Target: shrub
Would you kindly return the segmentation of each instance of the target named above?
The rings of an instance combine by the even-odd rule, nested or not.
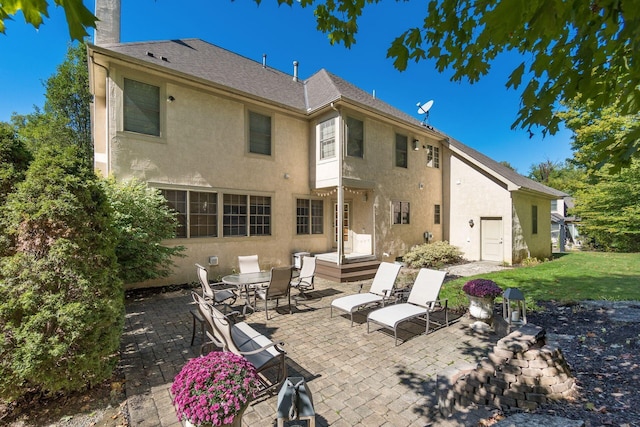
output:
[[[243,357],[229,352],[212,352],[207,355],[194,358],[187,362],[175,378],[170,391],[174,397],[173,403],[179,420],[187,420],[194,425],[200,425],[219,426],[231,424],[235,418],[255,395],[259,385],[259,378],[254,366]]]
[[[41,149],[29,168],[25,179],[8,198],[1,215],[9,245],[6,255],[0,259],[0,378],[0,399],[11,400],[30,392],[48,394],[78,390],[97,384],[110,377],[115,363],[124,320],[124,295],[122,283],[118,278],[110,211],[106,198],[89,163],[80,156],[77,147],[48,146]]]
[[[458,247],[451,245],[445,241],[439,241],[432,243],[428,243],[415,246],[406,254],[403,257],[403,261],[407,263],[410,267],[417,268],[427,267],[430,268],[439,268],[445,265],[458,263],[463,260],[462,253]]]
[[[495,298],[500,295],[502,295],[503,291],[494,281],[487,279],[474,279],[465,283],[462,289],[466,294],[477,297],[482,298]]]
[[[117,182],[113,179],[102,180],[102,183],[113,212],[113,223],[116,236],[115,248],[119,266],[119,276],[125,284],[138,282],[159,277],[165,277],[170,273],[173,266],[172,256],[181,256],[184,246],[167,247],[161,244],[163,240],[174,238],[177,225],[176,213],[170,209],[165,199],[157,189],[147,187],[145,183],[134,180],[123,182]]]

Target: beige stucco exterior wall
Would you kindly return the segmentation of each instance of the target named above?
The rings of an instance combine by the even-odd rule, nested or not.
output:
[[[512,243],[512,222],[511,193],[507,190],[506,185],[478,169],[456,155],[452,154],[448,163],[448,185],[450,189],[448,211],[449,233],[449,240],[451,244],[459,247],[467,260],[481,260],[482,237],[481,218],[501,218],[503,228],[503,261],[510,264],[512,260],[512,254],[510,250]],[[470,227],[469,221],[474,220],[474,227]]]
[[[514,193],[513,200],[514,241],[513,250],[513,263],[519,263],[528,257],[538,258],[540,260],[551,257],[552,252],[551,241],[551,219],[550,215],[551,203],[549,199],[522,192]],[[534,234],[532,228],[532,206],[537,206],[537,233]]]
[[[108,135],[105,130],[106,105],[96,105],[94,115],[97,119],[94,134],[107,136],[95,146],[105,145],[105,152],[101,158],[109,159],[109,171],[119,180],[140,179],[157,188],[216,192],[222,194],[262,195],[271,197],[272,209],[272,235],[251,237],[221,237],[222,197],[218,200],[219,237],[176,239],[166,243],[186,246],[185,257],[175,259],[174,274],[167,278],[134,285],[135,287],[185,283],[196,280],[194,263],[199,263],[209,267],[212,280],[237,268],[237,255],[259,254],[261,267],[266,270],[273,266],[291,264],[291,254],[298,251],[321,252],[327,250],[327,241],[331,231],[331,205],[325,202],[324,235],[297,236],[295,231],[296,197],[309,198],[309,123],[305,118],[240,99],[234,99],[207,91],[184,82],[169,80],[133,69],[111,66],[110,74],[111,128]],[[162,100],[172,95],[174,102],[161,103],[161,137],[155,137],[122,131],[122,89],[124,77],[160,86]],[[247,146],[247,115],[249,110],[272,116],[272,156],[266,156],[249,153]],[[219,266],[208,266],[210,256],[218,256]],[[95,163],[99,170],[107,169]]]
[[[346,157],[343,166],[343,177],[348,180],[359,180],[366,183],[373,183],[373,190],[367,193],[367,201],[359,194],[351,199],[356,201],[353,207],[353,216],[354,230],[358,232],[364,231],[373,233],[374,252],[381,261],[393,261],[404,254],[413,246],[424,242],[424,231],[432,232],[434,240],[440,240],[442,236],[441,225],[434,225],[434,204],[442,204],[442,176],[440,168],[426,167],[426,150],[412,151],[411,146],[413,139],[420,139],[420,147],[427,142],[426,137],[417,135],[409,129],[406,129],[347,110],[342,110],[343,117],[353,117],[364,122],[364,158]],[[396,167],[395,150],[395,141],[396,133],[407,136],[408,142],[408,168]],[[392,224],[392,201],[410,202],[410,224]],[[429,144],[439,146],[438,141],[428,140]],[[347,191],[345,198],[351,198]]]

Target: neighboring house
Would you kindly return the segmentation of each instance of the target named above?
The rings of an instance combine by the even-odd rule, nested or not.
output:
[[[185,258],[176,259],[177,268],[171,277],[140,285],[149,286],[194,281],[194,263],[209,264],[212,276],[226,274],[237,268],[237,255],[259,254],[262,268],[292,263],[293,252],[321,253],[338,272],[325,275],[342,281],[362,277],[344,265],[372,262],[368,275],[379,261],[395,261],[413,246],[427,241],[448,240],[463,250],[468,260],[488,259],[511,264],[529,256],[541,258],[551,256],[549,204],[563,194],[521,176],[323,69],[303,81],[298,78],[297,63],[290,75],[198,39],[119,44],[119,12],[97,6],[100,20],[95,45],[88,46],[91,93],[94,97],[92,116],[96,170],[120,180],[137,178],[162,191],[171,206],[180,213],[179,237],[173,243],[186,246]]]
[[[581,242],[578,227],[578,219],[574,216],[567,216],[568,211],[574,207],[573,199],[568,196],[563,198],[551,201],[551,232],[553,249],[563,253],[566,250],[576,248],[581,246]]]

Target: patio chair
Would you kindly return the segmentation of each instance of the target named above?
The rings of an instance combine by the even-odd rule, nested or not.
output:
[[[367,317],[367,332],[369,333],[370,322],[376,323],[382,326],[394,330],[395,344],[397,347],[397,329],[400,323],[418,318],[426,321],[426,328],[425,335],[429,330],[430,320],[429,313],[438,310],[443,310],[445,315],[445,321],[447,326],[449,325],[448,314],[448,300],[438,300],[438,296],[443,283],[446,272],[433,270],[422,268],[419,272],[410,292],[406,303],[395,304],[380,308],[369,313]]]
[[[299,297],[306,298],[305,291],[314,290],[314,280],[316,265],[316,257],[308,256],[304,256],[302,262],[302,267],[299,276],[291,281],[291,286],[299,290]]]
[[[224,283],[210,283],[208,277],[208,272],[206,268],[201,265],[196,263],[197,275],[201,285],[203,298],[214,305],[224,305],[229,308],[234,304],[237,298],[237,294]]]
[[[268,319],[268,301],[275,299],[277,309],[280,298],[288,298],[289,311],[292,315],[290,289],[291,291],[292,267],[273,267],[271,270],[271,278],[267,287],[256,289],[254,295],[254,307],[257,307],[257,297],[265,301],[265,315],[267,321]]]
[[[372,305],[384,305],[386,301],[392,297],[395,281],[399,273],[401,266],[400,264],[382,262],[379,266],[374,278],[369,292],[365,293],[360,293],[334,299],[331,304],[331,318],[334,308],[350,313],[351,319],[351,326],[353,326],[353,312]]]
[[[286,356],[283,342],[274,342],[254,329],[245,322],[233,323],[230,318],[200,298],[196,293],[193,297],[198,303],[208,324],[208,337],[211,341],[201,346],[201,355],[206,344],[213,344],[220,347],[224,351],[228,351],[246,358],[256,369],[261,379],[261,394],[278,390],[287,377]]]
[[[258,255],[249,255],[247,256],[238,256],[238,260],[239,268],[240,273],[252,273],[261,271],[258,260]]]

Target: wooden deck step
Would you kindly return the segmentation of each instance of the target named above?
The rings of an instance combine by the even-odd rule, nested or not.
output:
[[[357,262],[351,262],[347,264],[337,265],[336,263],[318,259],[316,263],[316,276],[324,279],[341,283],[358,281],[372,279],[376,274],[380,261],[376,260],[368,260]]]

